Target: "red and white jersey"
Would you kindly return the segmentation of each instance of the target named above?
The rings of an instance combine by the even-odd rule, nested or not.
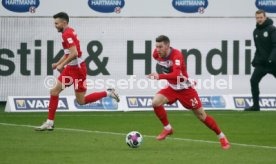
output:
[[[162,74],[159,74],[159,79],[165,79],[168,81],[168,85],[175,90],[179,90],[186,89],[195,85],[195,83],[194,81],[189,79],[184,60],[182,53],[178,50],[173,48],[170,48],[170,53],[167,57],[163,58],[159,57],[158,53],[156,49],[154,50],[153,55],[154,59],[157,60],[158,63],[157,63],[161,68]]]
[[[70,52],[69,48],[73,46],[76,46],[78,54],[78,59],[73,60],[68,64],[71,65],[78,65],[83,62],[82,58],[81,60],[82,52],[80,49],[80,43],[78,39],[77,35],[74,30],[75,29],[73,29],[69,27],[68,28],[67,27],[63,33],[62,32],[62,37],[63,41],[62,44],[64,49],[64,53],[67,57],[68,56]]]

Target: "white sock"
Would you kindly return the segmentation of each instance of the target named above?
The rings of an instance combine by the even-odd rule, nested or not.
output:
[[[51,120],[47,119],[46,123],[47,121],[47,124],[54,125],[54,120]]]
[[[173,129],[172,128],[170,124],[166,125],[168,126],[164,126],[164,129],[169,130]]]
[[[107,96],[108,98],[111,94],[111,92],[107,91],[106,90]]]
[[[226,137],[225,136],[223,132],[222,132],[218,135],[217,135],[219,139]]]

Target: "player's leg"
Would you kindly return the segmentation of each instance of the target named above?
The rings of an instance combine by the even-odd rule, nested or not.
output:
[[[208,127],[212,130],[218,135],[220,135],[222,133],[216,122],[211,116],[207,115],[205,111],[204,111],[202,107],[198,108],[200,109],[196,109],[192,110],[199,120],[202,122]]]
[[[92,93],[86,96],[85,97],[86,91],[82,92],[75,91],[76,100],[78,103],[78,104],[82,105],[93,102],[97,101],[105,97],[109,96],[113,98],[118,102],[119,102],[119,97],[117,93],[116,93],[114,89],[110,90],[109,88],[107,91],[97,92]]]
[[[166,138],[169,135],[173,134],[173,129],[168,120],[167,112],[166,112],[164,107],[163,106],[163,105],[168,103],[172,103],[176,101],[177,100],[173,98],[172,92],[170,88],[165,88],[167,89],[162,89],[159,93],[154,96],[152,103],[153,108],[156,115],[159,119],[163,125],[164,128],[162,132],[158,135],[156,139],[158,140],[162,140]]]
[[[63,88],[62,84],[58,79],[55,87],[50,90],[50,99],[48,111],[48,119],[40,126],[35,128],[35,130],[39,131],[43,131],[47,130],[51,131],[54,130],[54,120],[56,111],[58,106],[59,96],[59,95]]]
[[[46,122],[44,123],[39,127],[35,128],[35,130],[40,131],[49,130],[53,130],[54,124],[55,114],[58,106],[59,96],[60,92],[66,87],[68,87],[72,85],[73,83],[73,78],[70,76],[70,72],[72,68],[68,66],[66,66],[59,76],[56,84],[55,87],[50,90],[50,101],[48,111],[48,118]]]
[[[118,102],[120,101],[120,99],[118,93],[116,93],[115,89],[111,88],[109,89],[106,90],[108,91],[96,92],[92,93],[86,96],[85,95],[84,97],[85,93],[79,92],[75,92],[76,94],[77,102],[81,105],[89,103],[94,102],[101,99],[105,97],[110,97],[114,99]]]
[[[231,146],[230,145],[227,139],[223,133],[221,131],[215,120],[210,116],[206,114],[206,113],[202,107],[202,104],[197,93],[195,89],[191,88],[188,88],[179,93],[179,95],[178,99],[183,106],[188,109],[192,110],[199,120],[216,133],[219,138],[223,149],[227,149]]]
[[[167,98],[161,94],[156,94],[153,99],[152,104],[152,105],[154,109],[154,111],[156,115],[159,119],[163,125],[165,129],[166,129],[170,130],[168,129],[169,127],[167,126],[170,126],[168,119],[167,114],[163,106],[165,104],[169,102]]]
[[[84,63],[81,64],[81,69],[77,68],[70,72],[72,73],[71,76],[73,77],[74,81],[73,80],[74,86],[76,99],[79,104],[82,105],[89,103],[94,102],[108,96],[115,99],[118,103],[120,100],[118,94],[114,91],[116,90],[112,88],[107,90],[108,91],[96,92],[92,93],[86,96],[85,96],[87,88],[86,83],[86,64]],[[78,72],[82,71],[81,72],[81,73]]]
[[[230,148],[230,144],[228,140],[222,131],[221,131],[214,118],[209,115],[207,115],[205,111],[204,111],[202,107],[198,108],[200,109],[196,109],[192,110],[199,120],[202,122],[209,128],[215,132],[219,139],[222,147],[223,149],[227,149]]]
[[[253,101],[253,106],[249,108],[246,108],[245,111],[258,111],[260,110],[259,101],[259,95],[260,93],[259,88],[259,84],[261,80],[267,73],[265,69],[261,67],[257,67],[255,68],[250,80],[251,88],[252,97]]]

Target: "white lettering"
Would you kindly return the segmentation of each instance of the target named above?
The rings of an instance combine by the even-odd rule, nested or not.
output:
[[[5,3],[8,5],[31,5],[36,6],[36,0],[5,0]]]
[[[276,1],[274,0],[267,0],[263,1],[258,1],[258,5],[261,6],[275,6],[276,5]]]
[[[44,103],[43,105],[42,101],[37,101],[36,104],[36,108],[45,108]]]
[[[28,105],[32,108],[34,108],[36,103],[37,102],[33,101],[27,100]]]
[[[120,0],[93,0],[95,1],[91,1],[91,5],[98,6],[121,6],[122,1]]]
[[[62,100],[59,100],[58,107],[59,108],[66,108],[66,106]]]
[[[253,106],[253,99],[249,100],[251,99],[245,99],[245,100],[249,106]]]
[[[142,98],[138,99],[138,100],[141,104],[142,106],[146,106],[147,104],[147,99],[146,98],[144,99],[140,99]]]
[[[205,6],[205,1],[204,0],[200,1],[192,0],[183,0],[181,1],[176,1],[175,4],[177,6]]]

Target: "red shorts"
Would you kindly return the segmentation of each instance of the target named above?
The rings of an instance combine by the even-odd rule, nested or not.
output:
[[[179,100],[179,101],[184,107],[188,109],[195,110],[201,108],[202,106],[201,102],[197,93],[195,89],[194,88],[190,88],[181,90],[175,90],[170,87],[166,87],[158,92],[158,94],[162,94],[164,96],[169,100],[168,104],[171,104]]]
[[[86,83],[86,77],[87,71],[85,62],[84,62],[79,65],[81,66],[79,69],[78,65],[74,66],[67,65],[65,69],[63,70],[58,78],[59,81],[67,87],[72,86],[70,85],[74,84],[74,88],[76,92],[83,92],[87,90]]]

